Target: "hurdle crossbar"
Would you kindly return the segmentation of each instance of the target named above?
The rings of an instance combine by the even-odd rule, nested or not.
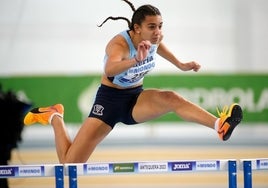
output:
[[[268,170],[268,158],[260,158],[256,159],[241,159],[239,165],[239,169],[243,171],[244,181],[244,188],[252,188],[252,171],[261,170]]]
[[[12,165],[0,166],[0,178],[24,178],[45,177],[55,177],[55,180],[56,188],[64,188],[64,165],[58,164],[48,164],[44,165]]]
[[[229,188],[237,188],[237,173],[236,160],[188,160],[186,161],[146,161],[130,162],[126,162],[88,163],[83,163],[65,164],[66,171],[69,178],[69,184],[70,188],[77,188],[77,177],[80,176],[96,175],[123,174],[142,174],[165,173],[195,172],[216,171],[228,171]]]

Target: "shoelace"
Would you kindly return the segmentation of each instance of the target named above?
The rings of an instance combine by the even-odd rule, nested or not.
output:
[[[228,109],[229,111],[228,106],[224,106],[222,110],[222,112],[220,112],[218,106],[217,109],[216,108],[218,115],[221,117],[219,118],[227,116],[228,111]]]

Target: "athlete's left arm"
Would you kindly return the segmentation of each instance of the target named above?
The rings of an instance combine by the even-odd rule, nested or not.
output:
[[[188,62],[184,63],[183,63],[177,59],[173,53],[161,42],[158,47],[157,52],[159,55],[173,64],[180,69],[184,71],[187,71],[192,70],[196,72],[200,69],[200,65],[197,63],[193,61]]]

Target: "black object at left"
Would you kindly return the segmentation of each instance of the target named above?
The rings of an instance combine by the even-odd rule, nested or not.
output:
[[[0,84],[0,165],[7,165],[9,160],[11,159],[11,155],[12,149],[17,148],[20,141],[22,141],[21,133],[22,133],[24,125],[23,124],[23,118],[25,114],[30,108],[32,105],[26,102],[21,101],[17,98],[16,94],[11,91],[4,92]],[[3,188],[8,188],[8,184],[7,179],[0,179],[0,187]]]

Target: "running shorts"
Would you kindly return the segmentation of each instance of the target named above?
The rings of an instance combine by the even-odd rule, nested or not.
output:
[[[124,89],[120,89],[114,88],[101,84],[97,92],[94,104],[93,104],[92,108],[88,117],[93,117],[101,120],[113,128],[116,124],[116,123],[121,122],[128,125],[137,124],[137,122],[133,119],[132,115],[132,111],[139,95],[143,90],[143,86],[139,86],[134,88]]]

